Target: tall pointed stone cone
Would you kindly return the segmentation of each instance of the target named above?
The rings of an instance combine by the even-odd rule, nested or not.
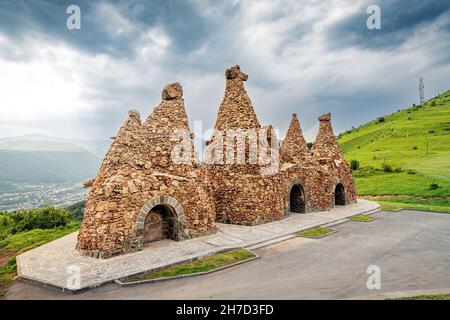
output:
[[[283,162],[288,162],[292,163],[299,164],[310,156],[310,153],[305,140],[296,114],[293,114],[291,122],[285,138],[282,145],[280,149],[280,156]]]
[[[123,218],[122,225],[129,224],[131,217],[126,204],[133,201],[134,195],[140,191],[139,180],[131,179],[134,172],[142,170],[144,166],[143,154],[145,146],[140,117],[138,111],[130,111],[128,118],[118,132],[103,161],[99,172],[94,181],[85,207],[83,220],[78,237],[77,247],[93,256],[101,256],[101,252],[106,252],[112,250],[116,242],[125,242],[124,234],[116,233],[117,227],[115,222],[119,217]]]
[[[192,170],[192,165],[198,164],[198,160],[194,155],[194,149],[189,127],[188,120],[183,98],[183,90],[179,83],[168,84],[163,90],[161,102],[146,120],[143,125],[145,137],[149,148],[147,155],[150,162],[155,170],[163,170],[170,173],[180,175],[186,174]]]
[[[258,120],[250,99],[244,87],[244,81],[247,81],[248,75],[242,72],[239,65],[237,65],[226,70],[225,74],[226,78],[226,87],[224,97],[219,109],[218,115],[215,126],[215,129],[219,130],[260,128],[260,124]]]
[[[259,169],[257,163],[258,139],[261,126],[257,118],[250,99],[244,87],[244,81],[247,81],[248,75],[241,71],[239,65],[230,68],[225,71],[226,83],[225,93],[221,104],[219,108],[217,119],[211,140],[207,142],[207,146],[205,160],[207,164],[219,165],[219,169],[223,175],[227,171],[234,171],[239,170],[246,173],[256,174]]]
[[[207,172],[211,179],[217,219],[219,221],[246,224],[271,220],[277,213],[274,202],[273,197],[263,197],[262,193],[258,192],[263,186],[273,192],[276,188],[273,184],[273,177],[278,171],[278,148],[275,157],[270,148],[272,143],[278,147],[276,136],[272,127],[268,126],[262,128],[257,118],[250,99],[243,84],[249,77],[241,71],[239,66],[235,66],[226,70],[225,74],[226,80],[225,94],[219,110],[213,134],[206,151],[205,159]]]
[[[320,125],[318,134],[312,148],[311,152],[313,156],[317,159],[322,159],[326,158],[330,160],[335,160],[342,159],[343,157],[340,146],[339,145],[334,134],[331,123],[331,113],[320,116],[319,119]]]

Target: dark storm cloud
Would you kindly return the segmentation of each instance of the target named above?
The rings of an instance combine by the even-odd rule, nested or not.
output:
[[[350,17],[345,14],[354,11],[355,5],[351,0],[333,1],[296,0],[273,1],[159,0],[112,1],[62,0],[53,1],[37,0],[0,1],[0,62],[9,61],[13,75],[16,62],[31,66],[30,70],[36,73],[61,66],[38,49],[43,48],[55,51],[61,65],[69,61],[64,70],[56,69],[57,77],[72,73],[80,87],[80,95],[75,104],[86,104],[89,108],[75,109],[85,132],[97,132],[102,137],[113,135],[125,118],[127,109],[137,108],[145,118],[159,102],[161,89],[166,83],[180,81],[185,89],[186,105],[190,120],[205,120],[205,127],[212,126],[224,90],[223,70],[231,65],[239,64],[250,76],[246,86],[262,123],[271,123],[283,132],[288,126],[291,113],[298,113],[309,140],[315,136],[318,114],[332,111],[336,133],[415,102],[418,77],[425,76],[428,91],[449,89],[450,52],[450,19],[443,19],[450,10],[450,1],[399,0],[395,1],[366,1]],[[379,4],[382,11],[382,30],[371,31],[366,28],[367,15],[365,8],[371,4]],[[67,30],[66,25],[66,7],[72,4],[81,6],[82,30]],[[45,118],[46,128],[51,128],[52,117]],[[62,118],[58,118],[54,127],[61,127]],[[402,48],[407,42],[412,42],[412,48]]]
[[[360,10],[354,15],[332,26],[328,35],[330,49],[334,49],[345,48],[353,46],[377,50],[386,50],[393,49],[401,45],[411,37],[421,28],[427,25],[443,15],[450,12],[450,1],[442,0],[398,0],[396,1],[387,0],[383,1],[374,1],[369,4],[377,4],[381,10],[381,20],[382,22],[380,30],[369,30],[366,25],[367,18],[369,17],[365,10]],[[441,27],[441,31],[450,32],[450,19],[446,25]]]
[[[144,29],[157,26],[163,28],[172,40],[172,54],[183,55],[197,49],[216,36],[221,37],[216,22],[205,20],[199,13],[196,6],[185,0],[123,1],[86,1],[60,0],[56,1],[36,0],[32,1],[22,0],[11,1],[0,0],[0,30],[19,41],[34,32],[44,35],[50,40],[64,41],[82,50],[92,53],[105,53],[121,57],[133,56],[135,49],[135,44]],[[105,30],[104,20],[108,19],[108,12],[99,12],[98,8],[102,5],[113,5],[123,17],[133,23],[134,29],[130,32],[126,32],[122,34],[112,34]],[[80,7],[82,16],[82,29],[75,31],[69,31],[66,27],[66,8],[73,3]],[[223,14],[232,15],[237,6],[224,6]]]

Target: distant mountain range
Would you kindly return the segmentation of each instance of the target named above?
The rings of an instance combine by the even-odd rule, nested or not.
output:
[[[111,142],[105,139],[87,140],[57,138],[41,135],[26,135],[17,137],[0,138],[0,190],[2,182],[49,183],[79,182],[93,177],[97,174],[102,160]]]

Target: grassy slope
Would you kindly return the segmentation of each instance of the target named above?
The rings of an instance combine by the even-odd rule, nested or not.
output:
[[[50,229],[34,229],[29,231],[21,232],[13,234],[12,229],[15,220],[0,212],[0,297],[6,293],[8,285],[13,281],[17,274],[16,267],[16,256],[22,253],[69,234],[78,230],[80,226],[80,222],[76,220],[71,222],[67,225],[68,226]],[[4,219],[7,219],[8,223],[4,225]]]
[[[450,213],[450,199],[431,197],[407,196],[378,197],[374,197],[370,196],[368,200],[373,200],[377,202],[381,205],[382,210],[389,211],[394,211],[402,209],[408,209],[412,210],[433,212],[446,213]]]
[[[374,195],[385,194],[399,195],[446,196],[450,195],[450,90],[440,96],[429,101],[422,107],[415,107],[399,111],[384,117],[386,122],[378,123],[374,120],[348,133],[343,134],[338,138],[347,161],[354,159],[360,162],[361,169],[355,174],[358,194]],[[380,169],[384,163],[391,165],[394,169],[400,168],[403,172],[386,173],[376,169]],[[437,183],[440,187],[431,191],[430,184]],[[408,174],[408,170],[413,170],[416,174]]]
[[[16,267],[16,256],[22,253],[69,234],[78,230],[80,225],[79,222],[75,222],[67,226],[59,228],[42,230],[40,229],[36,229],[9,236],[0,241],[0,297],[6,293],[8,285],[13,281],[17,274]]]

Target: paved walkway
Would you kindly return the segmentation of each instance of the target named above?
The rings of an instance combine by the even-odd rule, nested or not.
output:
[[[379,204],[366,200],[358,200],[357,204],[337,208],[329,211],[306,214],[293,214],[282,220],[252,227],[245,226],[218,224],[218,233],[213,235],[181,242],[169,241],[162,241],[147,247],[142,251],[104,260],[80,256],[75,249],[77,232],[22,254],[17,257],[18,276],[22,279],[39,283],[43,285],[73,292],[84,289],[96,287],[114,280],[203,256],[224,250],[239,247],[254,248],[284,240],[294,233],[306,229],[320,225],[329,224],[357,214],[366,213],[379,209]],[[68,281],[76,274],[79,269],[80,281],[80,286],[74,290]]]

